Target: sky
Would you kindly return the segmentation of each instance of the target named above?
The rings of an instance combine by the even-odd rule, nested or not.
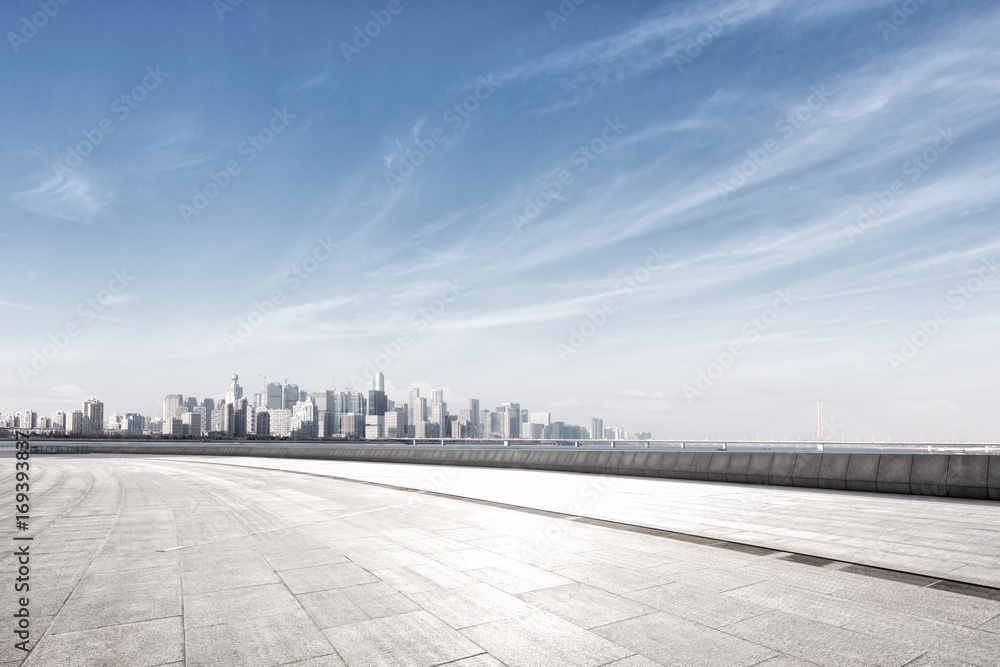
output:
[[[220,398],[234,371],[249,394],[285,378],[307,390],[366,386],[375,369],[383,370],[390,399],[405,400],[407,387],[442,388],[453,411],[471,397],[490,408],[508,401],[572,424],[591,420],[664,438],[812,437],[818,399],[823,399],[832,433],[846,437],[999,441],[1000,204],[1000,6],[989,0],[807,3],[784,0],[705,1],[272,2],[251,0],[109,3],[3,2],[0,56],[0,411],[77,409],[84,398],[101,397],[107,414],[130,411],[159,416],[165,393]]]

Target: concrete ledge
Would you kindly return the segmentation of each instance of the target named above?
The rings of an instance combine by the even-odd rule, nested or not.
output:
[[[1000,500],[1000,456],[996,455],[991,455],[989,464],[988,477],[988,492],[990,500]]]
[[[815,488],[819,488],[819,475],[822,459],[822,455],[800,453],[796,455],[793,468],[792,481],[792,485],[802,487]]]
[[[726,481],[734,483],[748,483],[747,474],[752,455],[748,453],[732,453],[729,459],[729,465],[726,475]]]
[[[952,455],[949,459],[949,463],[947,481],[948,495],[954,497],[990,499],[990,494],[988,490],[989,466],[989,460],[994,457],[983,455],[968,455],[964,456]]]
[[[546,450],[528,449],[390,446],[326,447],[299,447],[193,444],[163,445],[63,445],[46,443],[33,448],[37,454],[85,454],[90,453],[201,456],[208,455],[387,462],[413,464],[519,468],[597,474],[685,479],[729,483],[743,483],[949,497],[1000,501],[1000,455],[878,454],[731,452],[586,451],[572,448]]]
[[[909,477],[910,492],[917,495],[940,496],[947,496],[949,456],[914,456]]]
[[[878,491],[883,492],[909,494],[910,490],[909,482],[913,456],[901,454],[885,454],[880,456],[876,483]]]
[[[876,484],[880,454],[849,454],[847,475],[845,481],[847,489],[857,491],[878,491]]]
[[[847,480],[849,457],[842,454],[822,454],[819,472],[817,476],[818,487],[826,489],[843,490],[847,490]]]
[[[769,471],[774,454],[766,452],[752,453],[747,472],[747,479],[749,483],[760,484],[765,484],[769,483]]]

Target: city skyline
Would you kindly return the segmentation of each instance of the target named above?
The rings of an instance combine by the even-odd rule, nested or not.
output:
[[[239,375],[234,372],[229,385],[220,398],[170,394],[163,396],[160,417],[130,410],[105,412],[103,401],[95,397],[84,402],[82,410],[56,410],[50,418],[31,408],[9,411],[0,410],[0,428],[62,432],[68,435],[100,437],[106,429],[108,435],[128,435],[206,437],[217,435],[305,439],[349,436],[364,439],[402,438],[571,439],[654,439],[650,431],[633,431],[617,426],[604,427],[604,420],[598,417],[591,418],[589,427],[552,419],[552,412],[531,410],[515,402],[500,403],[495,410],[480,407],[480,399],[469,398],[462,402],[465,406],[449,410],[444,389],[431,389],[422,396],[420,388],[411,383],[404,401],[389,399],[384,375],[379,370],[371,380],[368,392],[351,387],[307,390],[295,383],[266,381],[260,392],[253,392],[239,383]],[[325,404],[336,397],[348,399],[337,412],[361,417],[386,415],[394,410],[400,418],[389,431],[388,419],[376,422],[378,431],[370,431],[364,419],[359,419],[357,427],[345,432],[340,429],[340,415],[328,417],[324,427],[324,413],[334,408]],[[250,408],[249,416],[244,415],[242,429],[235,432],[222,411],[227,404],[239,406],[242,400],[243,410]],[[271,413],[270,432],[260,431],[255,418],[262,413]],[[296,426],[297,408],[306,404],[311,405]],[[481,418],[499,414],[492,424],[479,428]],[[283,412],[281,429],[275,432],[273,418]],[[416,401],[422,401],[421,418],[415,418]],[[437,425],[435,431],[423,431],[427,424]],[[454,430],[450,423],[458,421],[461,430]],[[26,419],[37,420],[37,424],[24,424]],[[301,431],[302,421],[312,422]]]
[[[998,440],[995,332],[1000,326],[1000,244],[996,232],[999,86],[995,78],[1000,9],[990,2],[846,2],[814,7],[788,1],[633,2],[609,4],[513,2],[472,8],[442,3],[359,5],[241,3],[220,14],[211,2],[118,9],[67,3],[41,27],[30,25],[38,2],[14,2],[0,8],[6,43],[0,105],[9,125],[0,149],[0,246],[6,259],[0,299],[0,405],[53,410],[99,395],[109,405],[150,411],[170,386],[206,396],[233,368],[258,369],[314,387],[365,377],[367,365],[494,405],[512,396],[583,425],[593,418],[684,438],[753,436],[798,415],[810,416],[819,398],[898,438]]]

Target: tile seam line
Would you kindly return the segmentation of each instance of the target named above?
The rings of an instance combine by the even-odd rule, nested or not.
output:
[[[578,514],[573,514],[481,499],[471,497],[385,483],[343,477],[335,475],[243,464],[203,461],[181,460],[190,463],[237,467],[305,475],[360,484],[364,484],[434,496],[449,499],[481,504],[529,513],[544,513],[567,520],[582,520],[590,522],[598,522],[612,528],[628,532],[640,532],[635,529],[655,532],[657,537],[672,539],[671,535],[682,535],[710,541],[700,546],[709,546],[719,548],[718,544],[724,544],[769,549],[758,545],[685,532],[673,531],[656,527],[610,520]],[[886,568],[849,560],[832,559],[809,553],[785,550],[791,555],[806,556],[817,558],[823,558],[832,562],[869,568],[880,571],[938,579],[939,582],[947,582],[1000,593],[1000,588],[991,586],[890,568]],[[927,588],[916,584],[906,583],[906,585],[918,588]],[[968,597],[981,597],[964,593],[956,593]],[[871,575],[858,574],[872,578],[878,578]]]

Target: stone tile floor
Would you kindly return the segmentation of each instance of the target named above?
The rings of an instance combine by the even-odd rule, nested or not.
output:
[[[597,478],[557,473],[215,458],[203,460],[89,455],[34,457],[31,564],[32,653],[25,661],[5,629],[0,665],[458,665],[678,665],[791,667],[801,665],[1000,666],[1000,602],[986,589],[957,592],[932,587],[941,575],[958,578],[967,566],[990,575],[1000,557],[997,504],[972,501],[924,501],[901,497],[728,486],[708,483]],[[757,550],[721,548],[711,539],[673,538],[567,517],[334,478],[328,474],[649,526],[766,546]],[[785,560],[786,550],[915,572],[927,577],[872,577],[823,560],[810,564]],[[10,503],[12,465],[0,467],[0,497]],[[15,564],[9,549],[0,558],[2,577],[12,580]],[[5,584],[0,613],[10,620],[14,597]]]

